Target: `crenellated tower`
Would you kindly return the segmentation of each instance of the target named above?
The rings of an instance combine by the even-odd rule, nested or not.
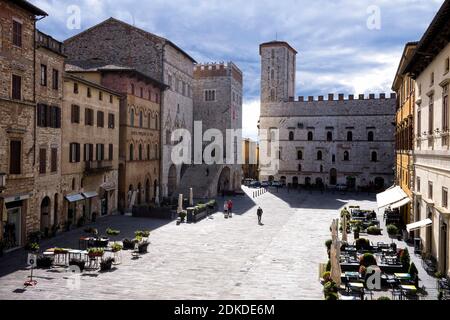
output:
[[[297,51],[286,42],[278,41],[272,41],[260,45],[261,67],[261,103],[282,102],[294,99],[295,95],[296,69],[296,59]]]

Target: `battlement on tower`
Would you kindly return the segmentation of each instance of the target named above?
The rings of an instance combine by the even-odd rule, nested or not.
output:
[[[209,63],[199,63],[194,66],[194,78],[197,79],[213,77],[222,77],[231,76],[237,81],[242,84],[243,82],[243,74],[237,65],[232,62],[213,62]]]
[[[316,96],[298,96],[297,100],[292,96],[287,102],[311,102],[334,101],[343,101],[366,100],[379,100],[392,99],[396,99],[397,97],[395,93],[385,94],[387,93],[379,93],[378,95],[371,93],[367,95],[363,94],[356,95],[350,94],[346,96],[343,94],[337,94],[329,93],[326,97],[322,95]]]

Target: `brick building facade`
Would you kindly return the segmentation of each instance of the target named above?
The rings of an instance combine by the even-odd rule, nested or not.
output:
[[[0,172],[6,174],[6,189],[0,194],[0,223],[1,237],[6,243],[6,250],[24,245],[27,234],[39,228],[39,217],[35,215],[34,168],[36,159],[35,100],[35,88],[34,84],[35,70],[35,18],[48,15],[45,12],[25,1],[18,2],[1,0],[0,5],[0,144]]]

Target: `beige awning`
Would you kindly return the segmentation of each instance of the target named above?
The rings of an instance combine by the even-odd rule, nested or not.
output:
[[[432,224],[432,220],[430,219],[426,219],[424,220],[410,224],[409,223],[406,227],[408,233],[409,232],[425,227],[429,226]]]
[[[385,191],[376,195],[378,207],[379,209],[401,203],[407,199],[410,201],[408,195],[398,186],[394,186]]]
[[[411,201],[412,200],[409,197],[402,200],[391,205],[391,208],[394,209],[399,208],[410,203]]]

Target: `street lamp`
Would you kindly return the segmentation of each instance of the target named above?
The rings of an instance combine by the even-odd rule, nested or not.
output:
[[[0,172],[0,193],[1,193],[6,189],[5,185],[6,187],[6,174],[2,172]]]

